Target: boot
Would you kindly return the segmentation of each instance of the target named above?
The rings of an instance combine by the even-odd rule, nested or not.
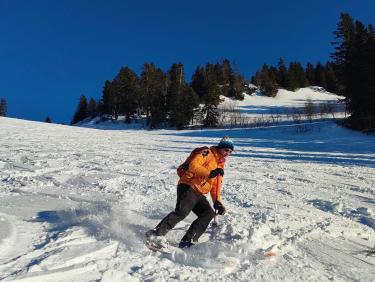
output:
[[[179,248],[189,248],[194,245],[192,238],[187,234],[185,234],[183,238],[181,240],[179,244]]]
[[[194,245],[196,245],[190,241],[180,241],[179,246],[179,248],[189,248]]]
[[[148,230],[145,234],[146,238],[156,237],[157,235],[157,233],[155,229],[150,229],[152,230]]]
[[[168,243],[165,237],[157,235],[157,231],[155,229],[151,229],[145,233],[146,239],[146,245],[152,246],[153,248],[157,248],[159,249],[168,247]]]

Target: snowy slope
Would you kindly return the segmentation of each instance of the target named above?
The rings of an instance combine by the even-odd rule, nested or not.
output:
[[[126,130],[101,130],[32,122],[0,117],[0,280],[11,281],[262,281],[372,281],[375,276],[375,257],[366,254],[375,245],[375,136],[362,134],[341,128],[329,121],[310,124],[308,132],[300,133],[293,124],[258,129],[180,131],[166,130],[148,131]],[[225,172],[223,201],[229,211],[225,216],[219,218],[219,226],[215,231],[210,227],[202,237],[201,244],[189,250],[176,252],[170,255],[153,253],[143,246],[142,236],[146,230],[155,226],[175,205],[176,168],[195,146],[214,145],[225,134],[231,135],[236,145],[235,152],[230,158]],[[177,243],[195,216],[191,215],[166,236],[173,243]],[[271,249],[278,253],[277,258],[266,258],[261,254]]]
[[[324,89],[317,87],[308,87],[299,89],[295,92],[282,89],[279,89],[276,97],[272,98],[263,95],[258,92],[252,95],[245,95],[245,99],[242,101],[234,101],[225,97],[225,102],[220,106],[224,107],[233,104],[246,116],[251,117],[255,117],[263,115],[282,114],[286,114],[294,110],[302,109],[307,101],[310,99],[318,110],[320,104],[331,104],[335,105],[335,111],[344,111],[344,105],[337,103],[338,99],[343,99],[343,96],[338,96],[332,93],[324,91]]]

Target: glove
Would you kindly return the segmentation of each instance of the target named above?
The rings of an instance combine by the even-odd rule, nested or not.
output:
[[[218,210],[218,214],[220,215],[224,215],[226,213],[226,209],[222,203],[218,201],[217,200],[214,204],[215,211],[216,210]]]
[[[224,170],[221,168],[217,168],[213,170],[212,170],[209,175],[208,178],[213,178],[219,175],[219,173],[222,177],[224,174]]]

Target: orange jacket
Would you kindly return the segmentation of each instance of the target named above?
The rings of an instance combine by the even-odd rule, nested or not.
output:
[[[209,192],[214,203],[216,200],[221,201],[221,188],[222,180],[220,175],[216,177],[212,178],[208,178],[211,171],[217,168],[223,168],[224,170],[225,160],[219,157],[216,145],[208,149],[204,150],[193,158],[189,164],[189,167],[185,174],[180,178],[179,183],[189,184],[193,189],[202,194],[206,194]]]

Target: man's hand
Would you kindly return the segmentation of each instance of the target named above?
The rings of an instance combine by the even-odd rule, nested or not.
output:
[[[224,170],[221,168],[217,168],[213,170],[212,170],[209,175],[208,178],[213,178],[219,175],[223,176],[224,174]]]
[[[216,210],[218,210],[218,214],[220,215],[224,215],[226,213],[226,209],[222,203],[218,201],[217,200],[214,204],[215,211]]]

